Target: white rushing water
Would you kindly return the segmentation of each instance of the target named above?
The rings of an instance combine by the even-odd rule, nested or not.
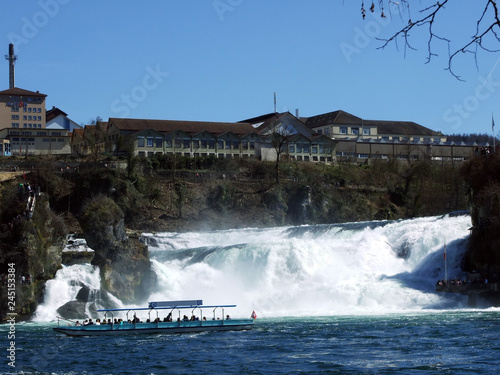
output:
[[[149,301],[189,299],[203,299],[204,304],[238,304],[233,315],[247,317],[254,309],[262,317],[349,314],[371,314],[466,307],[464,297],[435,293],[435,282],[445,277],[443,247],[446,241],[448,278],[461,277],[460,262],[464,254],[468,229],[471,225],[469,216],[443,216],[391,222],[372,222],[259,229],[240,229],[210,232],[145,234],[154,268],[158,278],[158,290],[150,295]],[[62,293],[64,280],[77,277],[93,279],[87,283],[95,284],[96,269],[87,268],[88,275],[74,275],[83,271],[85,265],[66,267],[57,273],[56,281],[48,283],[45,302],[37,312],[37,320],[50,319],[45,312],[54,311],[70,298],[68,293]]]

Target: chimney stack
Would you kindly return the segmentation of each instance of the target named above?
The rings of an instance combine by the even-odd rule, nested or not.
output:
[[[10,89],[15,87],[15,72],[14,67],[16,59],[17,61],[17,57],[14,53],[14,46],[11,42],[9,45],[9,54],[5,56],[6,60],[10,61],[9,62],[9,87]]]

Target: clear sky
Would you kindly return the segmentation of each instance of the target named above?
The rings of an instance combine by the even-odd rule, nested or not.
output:
[[[387,38],[408,22],[406,18],[385,8],[386,19],[368,12],[365,20],[360,16],[361,0],[120,0],[85,1],[77,0],[2,0],[0,7],[0,52],[8,54],[8,43],[14,43],[16,56],[16,87],[47,94],[47,109],[55,106],[66,112],[71,119],[82,125],[97,116],[104,118],[117,117],[234,122],[273,112],[275,92],[278,112],[299,110],[300,116],[312,116],[341,109],[365,119],[413,121],[444,133],[492,133],[492,113],[497,120],[496,133],[500,130],[500,53],[478,53],[477,63],[471,54],[460,55],[455,61],[455,70],[466,82],[459,81],[447,71],[448,45],[436,39],[433,49],[438,55],[427,64],[427,29],[416,30],[411,33],[413,50],[404,50],[403,40],[382,50],[380,38]],[[474,32],[483,1],[461,1],[460,8],[453,8],[458,0],[454,0],[435,23],[436,33],[452,40],[451,49],[456,48]],[[8,88],[8,62],[4,59],[0,67],[0,90]],[[433,2],[423,0],[415,3],[419,8]],[[418,18],[418,8],[411,8],[411,18]]]

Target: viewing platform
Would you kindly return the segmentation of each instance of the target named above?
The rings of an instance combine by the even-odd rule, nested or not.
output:
[[[446,280],[439,280],[436,284],[436,292],[445,293],[457,293],[469,296],[468,305],[474,308],[477,304],[477,297],[479,296],[484,297],[489,300],[498,300],[500,296],[500,281],[496,275],[490,280],[477,273],[468,273],[465,279],[460,280],[456,279]]]

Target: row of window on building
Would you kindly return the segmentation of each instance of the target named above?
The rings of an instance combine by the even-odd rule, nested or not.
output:
[[[19,106],[11,106],[11,112],[19,112],[19,108],[23,108],[23,112],[32,113],[40,113],[42,112],[42,108],[40,107],[29,107],[25,105],[21,107]]]
[[[30,121],[32,120],[37,121],[35,120],[41,121],[42,119],[40,115],[36,116],[37,115],[23,115],[23,120],[27,120]],[[20,115],[11,115],[11,119],[14,120],[18,120],[20,119]]]
[[[39,124],[33,123],[24,123],[23,126],[23,128],[37,128],[41,129],[42,128],[42,124],[38,123]],[[13,128],[20,128],[20,123],[12,122],[11,125]]]
[[[252,141],[246,142],[242,142],[238,140],[214,140],[210,139],[192,140],[187,138],[185,139],[165,139],[165,148],[188,149],[215,149],[216,145],[218,149],[233,150],[239,150],[240,144],[243,150],[255,150],[255,143]],[[163,138],[143,137],[138,137],[137,142],[137,147],[139,148],[148,147],[163,148]]]
[[[34,135],[32,131],[12,131],[11,130],[10,135],[25,135],[27,136]],[[46,131],[37,131],[36,134],[38,136],[44,136],[49,135],[49,133]],[[52,136],[61,136],[63,135],[62,132],[58,131],[52,131],[50,134]]]

